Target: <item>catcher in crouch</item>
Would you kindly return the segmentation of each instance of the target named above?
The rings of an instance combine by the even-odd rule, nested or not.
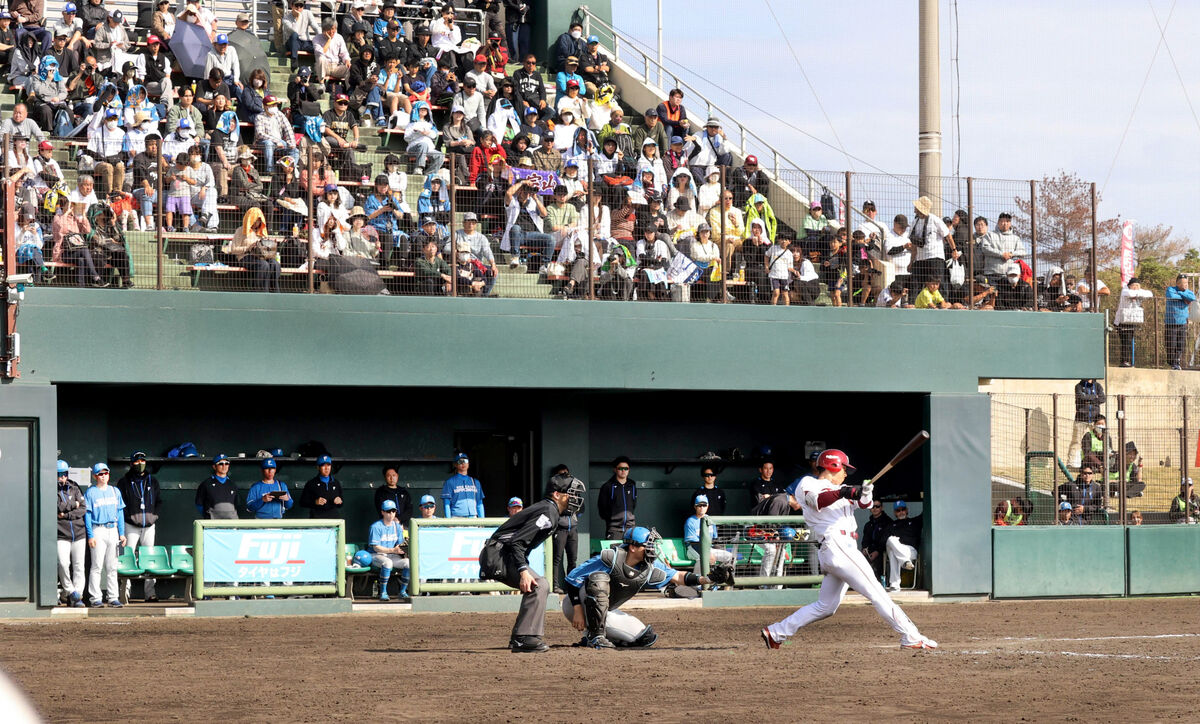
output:
[[[732,566],[718,565],[706,576],[671,569],[657,559],[657,544],[661,537],[655,530],[639,526],[626,531],[621,544],[615,545],[586,561],[567,574],[564,582],[566,595],[563,600],[563,613],[576,629],[586,633],[578,645],[599,649],[611,649],[617,646],[641,648],[651,647],[657,640],[659,634],[636,618],[616,609],[644,588],[662,590],[672,582],[679,586],[694,586],[704,584],[733,584]]]

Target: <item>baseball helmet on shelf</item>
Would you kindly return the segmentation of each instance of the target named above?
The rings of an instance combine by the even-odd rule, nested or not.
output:
[[[793,541],[798,537],[797,532],[793,527],[784,527],[779,530],[779,536],[781,540],[788,541]]]
[[[365,567],[371,567],[373,560],[373,556],[369,551],[363,550],[359,550],[353,555],[353,560],[358,566]]]
[[[817,462],[818,466],[828,471],[835,472],[845,470],[848,475],[852,473],[857,469],[849,463],[848,456],[842,451],[835,449],[828,449],[821,452]]]

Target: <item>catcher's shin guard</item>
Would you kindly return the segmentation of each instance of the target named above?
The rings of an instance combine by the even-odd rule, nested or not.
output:
[[[610,579],[607,573],[594,573],[585,580],[582,602],[588,637],[604,636],[609,602],[610,584]]]

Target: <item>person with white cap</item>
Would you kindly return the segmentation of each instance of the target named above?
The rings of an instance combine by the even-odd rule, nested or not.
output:
[[[1013,262],[1009,262],[1005,268],[1005,283],[998,285],[995,309],[1000,310],[1032,310],[1034,305],[1034,294],[1030,284],[1022,280],[1019,266]]]
[[[406,548],[406,532],[397,519],[398,507],[393,499],[385,499],[380,506],[380,519],[372,524],[369,530],[368,543],[372,557],[372,566],[379,569],[379,601],[390,601],[387,591],[388,583],[393,571],[397,571],[400,583],[399,598],[408,598],[407,590],[409,579],[409,561]]]
[[[692,134],[676,134],[681,136],[685,142],[690,144],[688,165],[698,178],[698,173],[712,165],[728,167],[732,165],[732,155],[729,150],[728,139],[719,119],[711,117],[706,121],[703,131]]]
[[[469,252],[473,260],[478,262],[486,267],[488,271],[485,276],[484,296],[489,295],[496,281],[497,273],[495,258],[489,241],[486,236],[478,230],[478,216],[473,212],[466,212],[462,220],[462,227],[455,231],[455,240],[457,249],[460,253],[465,250]],[[448,240],[443,250],[449,257],[452,251],[451,245]]]
[[[57,537],[56,541],[59,585],[70,607],[83,607],[82,596],[84,589],[84,571],[86,536],[85,520],[86,510],[86,500],[77,482],[70,478],[69,464],[63,460],[57,460]]]
[[[351,4],[349,12],[343,16],[339,28],[339,33],[345,38],[350,38],[358,27],[366,28],[368,23],[364,16],[366,4],[363,0],[354,0]]]
[[[1191,477],[1185,477],[1181,482],[1179,494],[1172,500],[1169,512],[1170,517],[1173,522],[1180,524],[1195,524],[1200,523],[1200,498],[1194,492],[1193,481]]]
[[[88,588],[89,597],[92,607],[101,607],[105,604],[101,592],[100,578],[102,569],[107,570],[105,589],[110,607],[120,607],[117,566],[118,546],[126,545],[124,510],[125,505],[120,492],[109,484],[110,474],[108,465],[100,461],[92,466],[92,486],[85,492],[85,526],[87,534],[88,547],[92,549]]]
[[[910,249],[915,257],[911,265],[911,273],[922,282],[932,277],[944,283],[946,274],[947,248],[952,258],[957,259],[959,255],[952,234],[944,222],[933,213],[933,201],[927,196],[921,196],[913,202],[915,217],[909,237]]]
[[[707,494],[702,493],[694,495],[693,502],[693,508],[694,514],[685,521],[683,538],[689,558],[696,561],[694,571],[697,575],[701,573],[701,522],[709,513],[710,500]],[[727,564],[732,564],[736,558],[730,550],[719,549],[714,546],[710,551],[710,565]],[[717,526],[710,523],[709,528],[710,539],[715,545],[718,535]]]

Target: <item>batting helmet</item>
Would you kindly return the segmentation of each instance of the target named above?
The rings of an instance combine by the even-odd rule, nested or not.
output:
[[[373,556],[369,551],[363,550],[358,550],[353,557],[353,561],[358,565],[362,567],[371,567],[373,560]]]
[[[797,531],[791,527],[785,527],[779,530],[779,535],[782,540],[789,541],[795,540],[797,537]]]
[[[57,471],[59,475],[65,474],[69,472],[69,464],[65,461],[61,459],[57,461]]]
[[[658,544],[661,539],[661,535],[653,528],[648,529],[641,526],[637,526],[626,531],[623,537],[623,543],[626,545],[631,544],[638,544],[645,547],[645,560],[649,563],[653,563],[658,554]]]
[[[821,452],[816,464],[822,468],[829,471],[834,472],[845,470],[848,475],[852,473],[857,469],[849,463],[848,456],[842,451],[835,449],[829,449]]]

